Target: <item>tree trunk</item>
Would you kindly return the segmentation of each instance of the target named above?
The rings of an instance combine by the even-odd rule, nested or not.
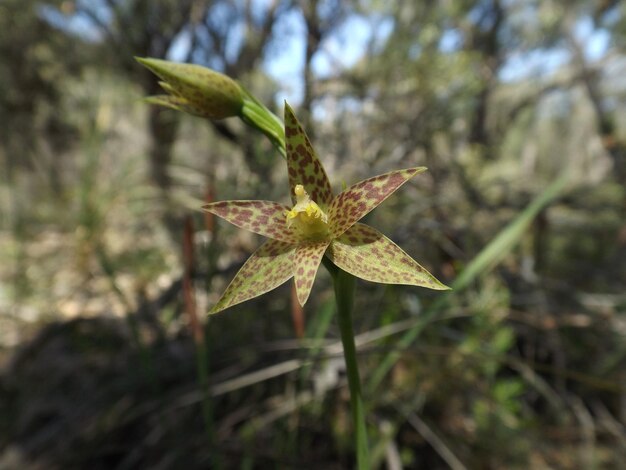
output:
[[[172,110],[155,106],[150,106],[149,111],[149,123],[148,123],[150,143],[149,144],[149,157],[150,173],[152,181],[161,191],[165,196],[169,192],[172,182],[168,171],[168,167],[171,161],[172,149],[175,142],[179,125],[179,120]]]
[[[148,149],[149,169],[151,182],[158,188],[159,195],[163,209],[163,222],[173,240],[180,240],[182,236],[181,230],[182,218],[170,205],[170,191],[172,187],[172,180],[168,169],[172,159],[172,152],[177,136],[180,121],[180,117],[177,112],[157,106],[149,105],[148,110],[148,129],[149,145]],[[161,91],[156,81],[149,77],[144,87],[147,95],[159,94]]]

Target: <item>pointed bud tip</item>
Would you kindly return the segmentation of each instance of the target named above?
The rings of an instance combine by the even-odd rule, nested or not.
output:
[[[134,56],[134,59],[140,64],[149,69],[153,71],[157,65],[160,59],[156,59],[145,57]]]
[[[181,106],[183,104],[176,100],[176,98],[169,95],[152,95],[150,96],[144,97],[140,100],[145,103],[155,105],[162,106],[174,109],[179,109]]]
[[[165,81],[173,77],[172,70],[172,65],[176,66],[177,63],[159,59],[146,57],[142,57],[134,56],[135,60],[140,64],[149,70],[160,78]]]
[[[154,64],[162,63],[167,61],[160,59],[155,58],[147,57],[134,56],[134,59],[141,64],[144,65],[148,66]]]
[[[161,104],[162,100],[165,95],[149,95],[151,96],[142,97],[141,100],[142,101],[146,103],[153,104]]]
[[[290,115],[295,117],[295,114],[292,108],[288,103],[286,99],[284,101],[284,111],[285,121],[287,120],[287,116]]]

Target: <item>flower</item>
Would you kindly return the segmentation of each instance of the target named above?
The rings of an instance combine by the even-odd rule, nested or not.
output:
[[[168,94],[145,97],[145,102],[170,108],[207,119],[218,120],[233,117],[239,117],[247,124],[264,133],[284,158],[285,154],[283,128],[280,120],[241,85],[229,77],[213,70],[198,65],[174,62],[151,58],[143,58],[136,57],[137,61],[161,78],[160,85]]]
[[[414,285],[439,290],[448,289],[393,242],[377,230],[358,221],[381,203],[409,179],[426,170],[424,166],[389,172],[357,183],[335,196],[326,173],[302,127],[289,106],[285,102],[285,128],[288,172],[293,207],[270,201],[254,201],[248,200],[216,202],[203,206],[204,210],[216,215],[237,226],[270,238],[254,252],[239,271],[210,313],[215,313],[268,292],[294,277],[298,301],[303,306],[307,301],[322,257],[326,256],[338,267],[355,276],[371,282]]]
[[[169,94],[153,96],[146,98],[147,102],[167,107],[205,118],[214,119],[220,119],[242,115],[242,109],[244,105],[244,93],[238,84],[229,77],[202,66],[192,64],[178,63],[152,58],[135,58],[139,62],[161,78],[160,86]]]

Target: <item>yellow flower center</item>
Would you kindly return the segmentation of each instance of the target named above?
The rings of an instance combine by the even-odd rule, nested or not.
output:
[[[294,187],[294,193],[296,197],[296,203],[291,210],[286,211],[286,219],[288,227],[299,232],[304,238],[313,239],[324,238],[328,233],[328,217],[320,207],[315,202],[311,200],[308,194],[302,185],[299,184]]]

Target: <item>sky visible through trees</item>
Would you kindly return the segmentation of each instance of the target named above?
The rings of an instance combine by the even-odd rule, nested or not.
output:
[[[353,66],[366,55],[368,47],[378,48],[386,41],[394,26],[393,17],[377,14],[365,15],[361,13],[350,13],[322,44],[312,63],[317,78],[326,78]],[[263,67],[268,74],[281,85],[281,91],[276,98],[280,103],[284,98],[297,104],[302,100],[303,86],[301,74],[304,63],[305,40],[306,34],[301,12],[294,9],[283,16],[276,28],[286,31],[285,37],[279,43],[268,46],[271,50],[264,62]],[[571,54],[567,47],[560,45],[543,50],[514,52],[500,70],[500,78],[506,82],[526,79],[552,73],[571,59]],[[590,15],[578,19],[574,30],[575,36],[582,46],[587,60],[593,61],[601,59],[608,50],[611,34],[604,28],[595,26]],[[102,34],[89,19],[80,14],[63,16],[55,8],[41,8],[42,15],[53,25],[73,33],[86,40],[99,41],[103,39]],[[190,32],[185,30],[178,35],[167,55],[169,60],[182,61],[187,57],[191,43]],[[459,31],[450,29],[442,35],[439,46],[442,53],[457,51],[460,45]],[[232,29],[231,49],[236,50],[241,45],[242,25],[233,24]],[[103,22],[110,21],[110,14],[106,6],[97,9]],[[267,5],[268,1],[257,1],[252,5]]]

